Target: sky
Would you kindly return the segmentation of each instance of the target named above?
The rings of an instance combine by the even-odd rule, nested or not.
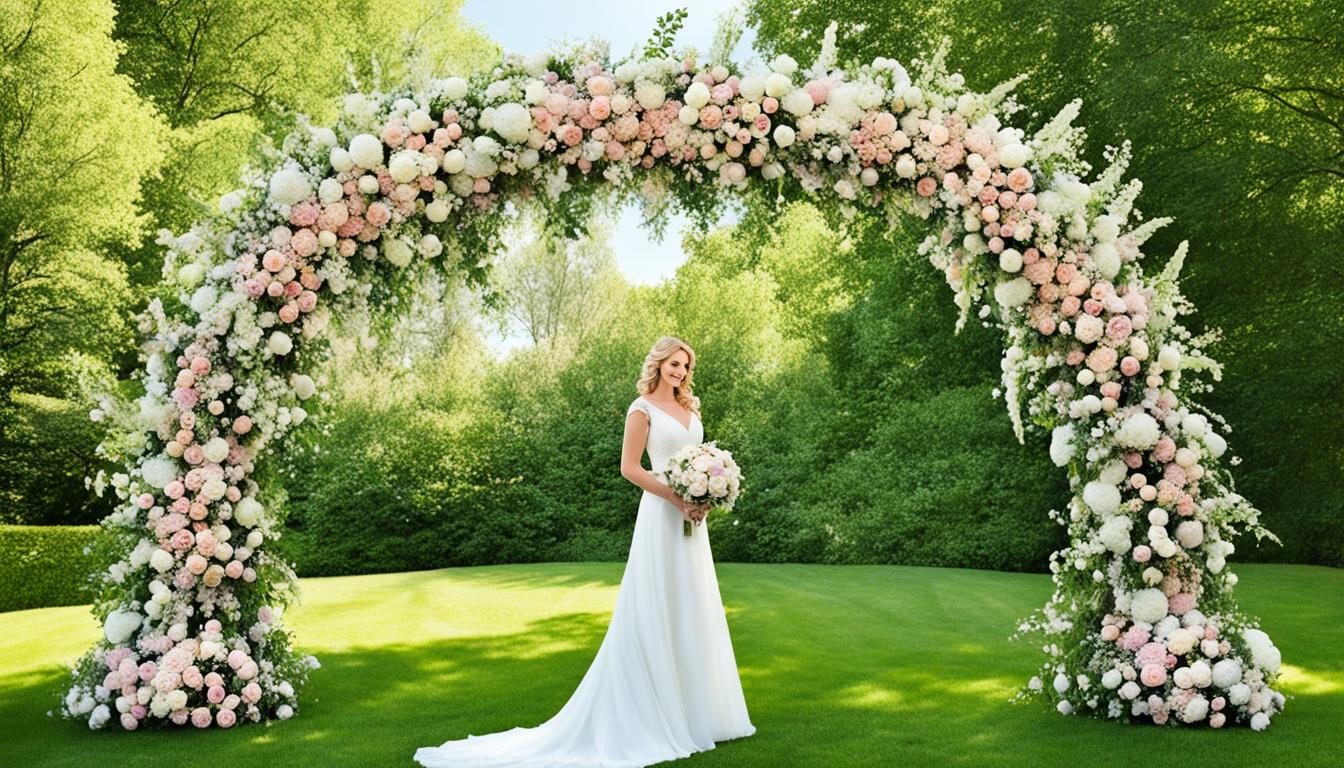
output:
[[[611,54],[617,59],[647,40],[658,16],[676,8],[685,7],[689,14],[677,39],[677,46],[692,46],[703,52],[711,46],[718,15],[738,4],[730,0],[670,0],[668,5],[602,0],[523,0],[465,0],[461,15],[499,43],[506,51],[527,54],[546,50],[554,40],[600,38],[609,42]],[[685,257],[680,247],[688,222],[678,214],[671,219],[661,243],[639,226],[639,211],[633,205],[621,212],[615,225],[612,243],[619,266],[628,281],[635,284],[655,284],[673,276]],[[498,356],[525,342],[522,337],[501,337],[492,333],[488,340]],[[751,56],[752,30],[748,29],[735,50],[734,59],[740,61]]]

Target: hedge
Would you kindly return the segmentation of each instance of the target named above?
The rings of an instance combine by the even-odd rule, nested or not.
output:
[[[0,525],[0,612],[44,607],[81,604],[91,601],[88,576],[101,568],[102,563],[94,548],[89,547],[102,532],[97,526],[24,526]]]

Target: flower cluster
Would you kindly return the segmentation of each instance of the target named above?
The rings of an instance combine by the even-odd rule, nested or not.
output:
[[[684,446],[669,459],[666,467],[657,473],[681,498],[694,503],[709,503],[714,509],[731,511],[741,490],[742,473],[729,451],[718,448],[715,442],[711,442]],[[689,521],[684,521],[683,534],[690,536],[692,531]]]
[[[526,59],[508,55],[492,72],[434,81],[423,91],[350,95],[334,127],[301,126],[210,218],[181,236],[164,235],[166,296],[142,315],[143,394],[130,403],[106,396],[95,413],[109,423],[101,454],[125,468],[91,484],[114,490],[122,504],[104,523],[124,554],[101,578],[105,639],[79,662],[63,711],[100,728],[116,709],[123,728],[147,722],[206,725],[289,716],[312,659],[295,655],[277,619],[294,575],[268,548],[283,529],[283,491],[257,471],[322,399],[325,333],[335,319],[403,310],[407,291],[434,272],[483,283],[503,224],[519,206],[537,205],[553,217],[576,217],[574,199],[605,188],[655,201],[672,196],[695,211],[709,195],[806,195],[836,215],[921,216],[935,231],[920,247],[952,286],[965,323],[972,310],[1004,332],[1003,393],[1020,439],[1028,424],[1051,432],[1050,457],[1068,472],[1076,494],[1058,520],[1069,529],[1069,546],[1052,557],[1056,596],[1022,628],[1045,633],[1048,660],[1029,691],[1053,698],[1060,711],[1167,722],[1265,725],[1284,700],[1273,688],[1278,652],[1230,597],[1235,578],[1225,567],[1236,532],[1268,536],[1222,465],[1227,427],[1190,400],[1207,386],[1190,373],[1219,370],[1177,318],[1191,309],[1176,284],[1184,246],[1157,276],[1143,273],[1141,245],[1167,220],[1142,220],[1133,207],[1140,185],[1122,181],[1128,150],[1113,150],[1109,168],[1087,183],[1075,102],[1032,137],[1000,120],[1014,110],[1010,83],[978,94],[944,68],[942,52],[909,71],[890,59],[837,69],[832,26],[817,62],[805,72],[788,56],[743,67],[676,57],[611,62],[595,48]],[[738,470],[724,451],[684,456],[674,479],[691,495],[731,505],[739,486]]]

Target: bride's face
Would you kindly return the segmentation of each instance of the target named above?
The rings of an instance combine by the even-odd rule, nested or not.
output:
[[[659,370],[661,377],[674,387],[680,387],[691,370],[689,366],[689,356],[684,349],[679,349],[661,363]]]

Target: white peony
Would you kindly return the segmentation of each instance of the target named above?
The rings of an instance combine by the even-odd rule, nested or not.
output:
[[[293,341],[287,334],[282,331],[275,331],[268,337],[267,344],[267,348],[273,355],[280,356],[288,354],[293,349]]]
[[[213,307],[218,299],[218,294],[215,288],[209,285],[204,285],[196,290],[191,296],[189,304],[192,310],[199,315],[203,315],[212,307]]]
[[[786,148],[794,143],[796,136],[794,129],[790,126],[781,124],[776,127],[773,133],[773,137],[776,144],[781,148]]]
[[[684,103],[689,106],[697,110],[707,105],[710,100],[711,95],[708,87],[702,81],[696,81],[689,86],[684,97]]]
[[[1129,551],[1131,543],[1129,534],[1133,523],[1130,518],[1122,516],[1115,516],[1106,520],[1100,528],[1098,533],[1098,537],[1102,544],[1110,551],[1116,554],[1122,554]]]
[[[155,488],[163,488],[177,478],[178,473],[176,463],[169,459],[158,457],[146,460],[141,466],[141,473],[146,483]]]
[[[443,94],[449,99],[455,101],[459,101],[466,97],[468,90],[468,82],[464,79],[460,77],[450,77],[443,81]]]
[[[635,88],[635,99],[644,110],[649,111],[662,107],[666,100],[666,92],[662,85],[654,82],[640,81]]]
[[[1258,629],[1250,628],[1243,630],[1243,638],[1251,651],[1252,663],[1270,674],[1278,673],[1281,662],[1281,655],[1266,633]]]
[[[1082,314],[1074,321],[1074,335],[1081,343],[1090,344],[1100,340],[1105,331],[1105,323],[1098,318],[1088,314]]]
[[[111,716],[109,708],[104,704],[100,704],[91,712],[88,722],[89,728],[96,730],[101,728],[107,723]]]
[[[812,111],[814,104],[811,95],[805,90],[800,88],[791,91],[786,94],[781,101],[782,108],[789,113],[798,116],[806,115]]]
[[[156,571],[160,573],[165,573],[174,567],[174,559],[172,554],[162,549],[156,549],[150,557],[149,562],[150,566]]]
[[[493,118],[492,129],[507,141],[514,143],[522,143],[526,141],[532,127],[532,118],[530,113],[523,105],[515,103],[506,103],[495,108]]]
[[[1181,353],[1175,346],[1166,346],[1159,351],[1158,358],[1158,362],[1164,370],[1172,371],[1180,367],[1181,359]]]
[[[425,212],[426,218],[435,223],[440,223],[444,221],[448,218],[450,211],[449,207],[446,202],[440,199],[436,199],[426,205]]]
[[[765,94],[771,97],[778,98],[788,93],[794,87],[791,78],[785,74],[776,72],[768,75],[765,81]]]
[[[399,151],[392,157],[388,165],[388,171],[390,176],[399,183],[406,184],[415,180],[420,174],[420,163],[421,153],[413,150]]]
[[[1032,153],[1031,149],[1023,144],[1015,142],[1004,146],[999,151],[999,158],[1001,165],[1007,168],[1013,169],[1024,165],[1031,160]]]
[[[273,202],[283,205],[293,205],[309,197],[312,193],[311,184],[307,176],[296,168],[291,166],[280,169],[272,177],[269,184],[269,197]]]
[[[1116,432],[1115,437],[1116,443],[1122,447],[1138,450],[1148,450],[1156,444],[1161,435],[1159,426],[1154,418],[1145,412],[1139,412],[1130,416],[1124,421]]]
[[[239,524],[249,528],[255,526],[259,521],[264,511],[263,507],[255,498],[250,496],[241,498],[234,506],[233,517]]]
[[[1064,693],[1069,689],[1071,682],[1068,676],[1061,672],[1057,674],[1053,681],[1053,686],[1058,693]]]
[[[1119,694],[1123,699],[1130,700],[1134,700],[1139,694],[1141,690],[1138,684],[1133,681],[1128,681],[1121,686],[1119,690]]]
[[[435,235],[431,234],[426,234],[420,241],[418,245],[418,250],[425,256],[431,258],[438,256],[443,251],[443,245],[439,238]]]
[[[1222,436],[1210,430],[1204,435],[1203,440],[1213,458],[1219,458],[1227,451],[1227,442]]]
[[[798,65],[795,59],[786,54],[780,54],[770,62],[770,68],[775,72],[788,76],[793,74],[797,71]]]
[[[1049,452],[1051,459],[1056,466],[1062,467],[1067,465],[1076,452],[1072,442],[1074,437],[1074,426],[1070,424],[1064,424],[1053,429],[1051,436],[1051,442]]]
[[[1093,512],[1104,517],[1114,515],[1120,506],[1122,499],[1119,489],[1115,485],[1098,481],[1090,481],[1084,487],[1082,496],[1085,503]]]
[[[1197,520],[1187,520],[1178,525],[1176,531],[1176,539],[1185,549],[1192,549],[1198,547],[1204,540],[1203,524]]]
[[[455,148],[445,153],[442,162],[442,166],[445,171],[450,174],[457,174],[464,170],[466,165],[466,154],[460,149]]]
[[[1102,278],[1109,280],[1113,279],[1119,272],[1121,264],[1119,254],[1115,246],[1108,242],[1099,242],[1093,246],[1090,258],[1097,268]]]
[[[220,437],[213,437],[203,445],[203,452],[207,461],[215,463],[223,462],[228,455],[230,447],[226,440]]]
[[[361,134],[356,136],[351,140],[348,154],[355,164],[364,169],[374,169],[383,163],[383,142],[377,137],[370,134]]]
[[[434,121],[430,115],[424,110],[417,109],[411,112],[407,117],[407,125],[413,133],[426,133],[434,128]]]
[[[1204,720],[1208,714],[1209,710],[1209,702],[1203,695],[1196,695],[1190,699],[1189,703],[1185,707],[1180,713],[1180,719],[1188,723],[1198,722]]]
[[[334,178],[326,178],[319,184],[318,195],[320,201],[325,204],[329,204],[340,200],[344,194],[342,184]]]
[[[996,286],[994,291],[995,299],[1000,305],[1006,308],[1011,308],[1019,306],[1026,302],[1034,293],[1034,286],[1025,278],[1020,277],[1015,279],[1001,282]]]
[[[1168,602],[1166,595],[1161,590],[1149,588],[1137,591],[1132,595],[1130,609],[1131,616],[1134,620],[1152,624],[1156,623],[1167,616]]]
[[[1223,689],[1229,689],[1234,685],[1240,682],[1242,677],[1242,667],[1238,660],[1229,658],[1218,661],[1213,667],[1211,673],[1211,681],[1214,686]]]
[[[116,610],[109,614],[104,622],[104,635],[108,642],[114,645],[120,645],[128,641],[141,624],[143,620],[143,615],[136,611]]]
[[[741,79],[739,87],[739,92],[742,97],[750,102],[755,102],[760,100],[765,93],[766,85],[766,77],[759,75],[749,75]]]
[[[1193,630],[1184,628],[1179,628],[1172,631],[1167,637],[1167,646],[1170,653],[1179,656],[1189,653],[1194,647],[1199,638]]]
[[[1258,712],[1251,716],[1250,725],[1251,729],[1255,731],[1263,731],[1270,725],[1270,716],[1263,712]]]
[[[410,264],[414,255],[411,248],[405,241],[400,238],[392,238],[383,242],[383,253],[387,260],[395,266],[400,267],[405,267]]]
[[[1113,690],[1119,687],[1123,680],[1123,676],[1119,670],[1111,669],[1104,673],[1101,678],[1102,685],[1108,689]]]
[[[278,719],[285,720],[293,716],[293,710],[291,706],[287,704],[283,704],[276,708],[276,715]]]

